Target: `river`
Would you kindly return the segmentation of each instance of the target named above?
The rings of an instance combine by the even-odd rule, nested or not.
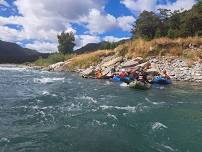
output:
[[[121,83],[104,80],[82,79],[76,73],[58,73],[43,71],[28,70],[25,68],[20,68],[13,66],[0,66],[0,152],[99,152],[201,152],[202,146],[202,86],[190,83],[177,83],[167,86],[161,86],[155,85],[148,91],[130,89],[119,84]]]

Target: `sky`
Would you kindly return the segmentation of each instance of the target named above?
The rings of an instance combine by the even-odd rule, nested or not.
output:
[[[57,51],[57,35],[63,31],[68,32],[72,31],[75,36],[75,42],[76,44],[75,49],[79,48],[89,43],[96,43],[102,41],[106,41],[115,42],[124,39],[130,38],[131,36],[130,30],[132,25],[136,20],[139,14],[144,10],[156,12],[158,8],[164,8],[172,10],[172,11],[181,9],[188,10],[195,4],[195,0],[0,0],[0,40],[17,43],[23,47],[37,50],[44,53]]]

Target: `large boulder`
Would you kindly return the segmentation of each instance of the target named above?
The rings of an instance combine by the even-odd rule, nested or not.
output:
[[[81,72],[81,75],[90,76],[90,75],[94,75],[95,73],[94,66],[93,68],[92,66],[88,68]]]
[[[145,68],[149,63],[150,62],[145,62],[143,63],[136,66],[136,67]]]
[[[48,68],[49,70],[50,71],[61,71],[59,70],[64,64],[64,62],[59,62],[51,65],[50,64]]]
[[[121,65],[123,68],[132,67],[137,65],[143,62],[143,58],[139,57],[136,58],[131,60],[129,60],[122,64]]]
[[[106,62],[100,66],[105,67],[114,66],[116,63],[121,62],[123,61],[123,57],[119,57],[115,58],[107,62]]]
[[[105,75],[109,76],[107,75],[111,75],[111,73],[112,67],[108,67],[104,69],[103,68],[102,75],[106,76]]]
[[[148,68],[146,72],[150,75],[155,75],[159,73],[159,70],[155,68],[150,68],[149,70]]]

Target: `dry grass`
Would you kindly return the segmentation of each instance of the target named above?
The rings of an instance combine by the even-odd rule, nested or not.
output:
[[[80,68],[87,68],[93,65],[96,65],[101,62],[103,57],[106,57],[114,54],[115,53],[111,50],[100,50],[98,51],[89,53],[85,53],[80,55],[74,56],[76,57],[71,58],[71,62],[68,64],[66,68],[70,70],[74,70]]]
[[[184,50],[190,47],[190,43],[192,47],[198,47],[202,45],[202,37],[193,37],[183,38],[171,39],[164,37],[166,38],[160,38],[149,41],[146,41],[142,39],[138,39],[130,41],[122,45],[118,46],[115,50],[116,54],[119,55],[125,56],[127,58],[131,58],[139,56],[143,57],[152,56],[184,56]],[[190,55],[195,56],[197,56],[201,58],[202,54],[201,51],[197,52],[198,51],[193,51],[189,53],[189,57]]]
[[[191,68],[192,68],[193,64],[194,66],[194,61],[191,59],[187,59],[186,62],[188,67]]]

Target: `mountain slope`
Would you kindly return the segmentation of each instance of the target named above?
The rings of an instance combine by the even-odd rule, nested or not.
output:
[[[79,54],[87,52],[91,52],[99,50],[110,49],[112,49],[116,47],[121,44],[125,43],[126,42],[130,40],[128,39],[123,39],[125,40],[121,40],[117,42],[111,42],[103,41],[99,43],[88,43],[88,44],[84,46],[79,49],[75,50],[75,52]]]
[[[17,63],[32,62],[36,60],[41,56],[42,57],[47,57],[48,55],[49,54],[45,54],[37,52],[37,51],[25,48],[23,48],[20,46],[14,43],[2,41],[0,39],[0,63]]]
[[[101,48],[103,44],[102,42],[98,43],[88,43],[88,44],[84,46],[79,49],[75,50],[75,52],[81,54],[79,53],[90,52],[95,51],[101,49]]]

